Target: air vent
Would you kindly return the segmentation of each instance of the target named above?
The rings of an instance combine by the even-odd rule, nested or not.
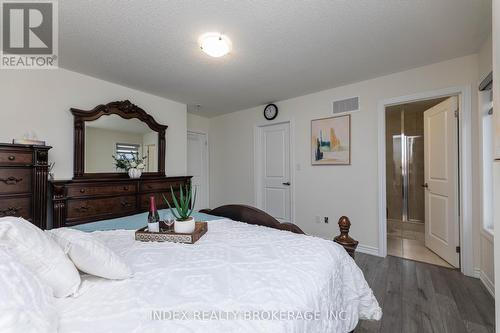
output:
[[[359,97],[352,97],[354,98],[350,98],[336,101],[333,102],[333,113],[335,114],[339,114],[352,112],[360,110],[359,109]]]

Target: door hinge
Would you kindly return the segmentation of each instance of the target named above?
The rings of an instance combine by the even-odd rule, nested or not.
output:
[[[461,248],[459,247],[461,246],[457,246],[456,249],[456,253],[460,253]]]
[[[458,118],[459,116],[459,111],[457,110],[455,110],[454,113],[455,118]]]

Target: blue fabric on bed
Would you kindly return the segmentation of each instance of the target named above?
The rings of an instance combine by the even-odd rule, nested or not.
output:
[[[130,230],[136,230],[146,226],[148,213],[146,212],[139,214],[113,219],[106,220],[94,222],[73,226],[72,228],[85,232],[113,230],[121,229]],[[219,219],[221,218],[219,217],[203,213],[195,212],[192,214],[196,220],[203,221],[209,221]],[[168,209],[160,210],[159,211],[160,218],[163,219],[168,216],[169,218],[171,215]]]

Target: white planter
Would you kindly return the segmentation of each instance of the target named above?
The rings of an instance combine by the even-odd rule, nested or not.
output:
[[[175,220],[174,225],[174,229],[175,233],[185,233],[189,234],[194,232],[195,228],[195,220],[192,216],[190,219],[186,221],[181,221]]]
[[[137,179],[141,177],[142,173],[142,171],[140,169],[132,168],[128,170],[128,174],[131,179]]]

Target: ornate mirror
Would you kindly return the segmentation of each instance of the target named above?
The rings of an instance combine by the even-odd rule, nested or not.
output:
[[[74,117],[74,178],[124,178],[128,177],[125,171],[116,167],[114,156],[126,158],[137,155],[143,162],[143,177],[154,176],[165,176],[165,133],[167,126],[158,124],[153,117],[137,106],[126,100],[98,106],[92,110],[81,110],[72,108],[71,112]]]

